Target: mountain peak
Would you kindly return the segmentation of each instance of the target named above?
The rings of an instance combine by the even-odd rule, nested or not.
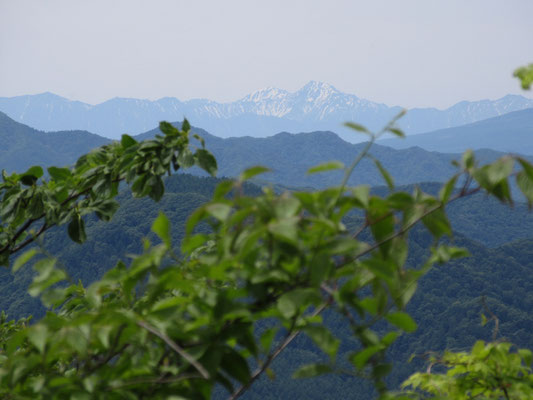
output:
[[[340,94],[341,92],[331,85],[327,83],[316,81],[310,81],[300,89],[296,94],[305,97],[307,102],[323,101],[327,99],[334,94]]]
[[[283,98],[287,96],[288,92],[284,90],[274,87],[269,86],[265,88],[258,90],[246,96],[243,100],[246,101],[258,102],[264,100],[278,100]]]
[[[311,80],[300,89],[300,92],[313,92],[311,93],[318,92],[331,92],[340,93],[340,91],[335,88],[335,87],[328,83],[317,81]]]

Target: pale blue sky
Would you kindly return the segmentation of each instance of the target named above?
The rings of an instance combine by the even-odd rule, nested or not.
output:
[[[0,97],[51,91],[72,99],[95,103],[117,96],[155,99],[166,96],[188,99],[202,97],[222,101],[234,100],[268,85],[294,91],[310,80],[329,82],[340,90],[389,105],[446,107],[460,100],[495,99],[509,93],[522,93],[511,75],[515,67],[533,61],[533,0],[380,0],[368,1],[314,0],[225,1],[137,0],[44,1],[0,0]]]

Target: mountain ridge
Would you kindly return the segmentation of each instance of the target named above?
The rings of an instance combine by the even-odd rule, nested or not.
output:
[[[249,135],[260,137],[269,136],[281,131],[298,132],[304,131],[331,130],[350,142],[360,142],[361,138],[342,126],[343,121],[355,121],[377,130],[403,109],[398,106],[389,106],[361,98],[353,94],[345,93],[326,83],[311,81],[299,90],[292,92],[272,87],[258,90],[232,102],[222,103],[206,99],[195,99],[182,101],[174,97],[165,97],[155,100],[124,98],[116,97],[95,105],[67,99],[49,92],[40,94],[11,97],[0,97],[0,110],[15,120],[46,131],[74,129],[87,130],[109,138],[119,138],[122,133],[137,134],[147,131],[162,120],[177,121],[187,117],[193,125],[202,127],[220,137],[237,137]],[[443,110],[432,108],[414,108],[398,123],[409,135],[469,123],[533,106],[533,100],[519,95],[508,95],[496,100],[463,101]]]
[[[421,134],[411,135],[401,139],[396,138],[379,140],[378,144],[398,149],[403,149],[415,146],[423,148],[429,151],[437,151],[445,153],[454,153],[463,152],[467,149],[476,149],[489,148],[504,152],[526,154],[533,155],[533,107],[523,110],[511,112],[503,115],[461,126],[438,130]]]
[[[327,174],[305,174],[309,168],[326,161],[337,160],[349,165],[365,145],[362,143],[354,144],[347,142],[331,131],[318,131],[298,134],[283,132],[264,138],[245,137],[223,138],[215,136],[200,128],[193,127],[192,131],[201,135],[205,139],[206,147],[216,156],[219,166],[219,176],[236,177],[246,168],[256,165],[263,165],[272,169],[270,173],[260,176],[263,181],[288,187],[308,187],[321,188],[340,182],[342,178],[342,171],[333,171]],[[4,168],[10,171],[23,171],[32,165],[39,164],[44,166],[57,165],[71,165],[80,156],[96,147],[110,142],[110,140],[85,131],[47,132],[38,131],[15,121],[0,112],[0,141],[7,144],[0,149],[0,169]],[[407,184],[426,181],[443,181],[456,172],[456,168],[452,166],[451,161],[460,158],[460,154],[429,151],[419,147],[412,147],[405,149],[395,149],[375,143],[370,153],[381,162],[394,178],[397,184]],[[360,164],[356,172],[349,181],[350,185],[362,184],[379,185],[384,183],[380,173],[371,159],[365,158]],[[494,150],[484,149],[475,151],[480,162],[490,162],[505,154]],[[137,140],[150,139],[161,132],[157,128],[136,136]],[[202,174],[192,168],[191,173]],[[193,140],[192,145],[200,145]]]

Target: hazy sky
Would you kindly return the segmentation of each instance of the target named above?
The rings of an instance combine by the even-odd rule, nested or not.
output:
[[[501,97],[509,93],[522,93],[511,72],[519,66],[533,61],[533,0],[402,0],[376,1],[306,0],[232,1],[131,0],[49,1],[0,0],[0,96],[12,96],[50,91],[72,99],[95,103],[117,96],[155,99],[168,95],[182,100],[201,97],[222,101],[235,100],[267,85],[295,91],[311,79],[328,82],[340,90],[389,105],[446,107],[458,101]]]

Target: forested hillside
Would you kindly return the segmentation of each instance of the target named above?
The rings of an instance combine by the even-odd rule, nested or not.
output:
[[[480,314],[483,310],[481,300],[483,296],[493,312],[500,318],[500,334],[521,346],[533,348],[533,340],[529,333],[533,328],[533,317],[529,314],[533,304],[533,280],[525,278],[533,275],[532,240],[533,216],[522,203],[511,209],[480,194],[453,202],[448,208],[452,225],[457,233],[453,240],[454,244],[468,248],[473,256],[444,266],[436,267],[421,281],[420,288],[407,309],[420,326],[415,333],[402,336],[388,353],[396,366],[389,379],[395,386],[424,363],[419,358],[409,365],[407,361],[412,354],[422,354],[425,350],[466,349],[478,338],[490,339],[492,326],[480,327]],[[135,199],[125,192],[120,197],[121,207],[111,222],[97,221],[94,217],[87,219],[87,241],[81,246],[69,241],[64,228],[55,229],[47,235],[44,246],[52,254],[56,255],[75,280],[80,279],[87,284],[97,279],[120,259],[127,260],[129,254],[139,254],[142,250],[142,240],[146,237],[157,241],[149,227],[159,211],[165,212],[172,224],[172,238],[178,252],[180,242],[183,237],[185,221],[192,212],[211,198],[219,179],[179,174],[165,179],[166,193],[161,202],[155,203],[149,199]],[[271,399],[291,397],[315,399],[335,399],[359,392],[362,398],[371,398],[371,386],[354,377],[329,375],[318,378],[312,382],[289,379],[296,366],[319,360],[318,351],[308,339],[299,339],[273,364],[277,380],[262,379],[245,398]],[[44,310],[39,301],[25,293],[33,275],[27,267],[16,273],[3,269],[0,273],[0,308],[15,318],[30,314],[39,319]],[[411,247],[408,264],[419,265],[426,256],[432,240],[423,229],[415,229],[411,234]],[[328,326],[347,340],[350,336],[349,330],[331,314],[325,313]],[[350,230],[361,221],[356,214],[345,220]],[[437,191],[440,184],[423,184],[420,188],[429,193]],[[252,195],[260,194],[260,188],[249,184],[245,191]],[[386,194],[386,187],[372,189],[378,194]],[[339,359],[353,348],[341,348]]]
[[[316,132],[296,134],[282,133],[266,138],[253,138],[249,137],[222,139],[212,135],[200,128],[192,128],[205,139],[207,145],[219,162],[219,176],[236,177],[243,169],[256,165],[263,165],[271,168],[272,172],[262,175],[262,180],[290,187],[306,187],[323,188],[341,179],[341,172],[325,174],[306,175],[307,169],[322,162],[333,160],[338,160],[348,165],[356,154],[363,148],[364,144],[350,144],[331,132]],[[0,168],[9,171],[24,171],[32,165],[68,165],[74,163],[78,157],[96,147],[109,142],[108,139],[83,131],[61,132],[41,132],[19,123],[0,113],[0,137],[7,146],[0,148]],[[370,154],[380,161],[398,184],[409,184],[421,182],[440,182],[448,178],[456,169],[450,162],[459,159],[460,154],[447,153],[428,151],[418,147],[397,150],[386,146],[374,145]],[[372,159],[367,158],[362,161],[357,172],[350,178],[349,185],[368,184],[373,186],[385,184]],[[476,155],[480,162],[492,162],[505,153],[485,149],[477,151]],[[154,137],[160,130],[154,129],[136,137],[139,141]],[[193,173],[201,173],[198,169]]]
[[[219,162],[219,176],[235,177],[244,169],[256,165],[264,165],[273,171],[262,175],[262,180],[291,187],[303,187],[324,188],[342,179],[342,172],[333,171],[326,174],[307,175],[306,171],[311,167],[326,161],[337,160],[349,165],[355,156],[364,148],[365,144],[350,144],[331,132],[317,132],[294,134],[282,133],[266,138],[256,138],[248,137],[223,139],[216,137],[201,129],[194,128],[205,140],[206,145],[213,153]],[[419,147],[397,150],[384,146],[374,145],[369,154],[380,161],[398,185],[423,182],[443,182],[456,170],[451,161],[460,159],[460,154],[441,153],[425,150]],[[366,184],[374,186],[385,184],[372,158],[364,158],[358,166],[357,172],[350,177],[349,185]],[[485,149],[474,152],[481,163],[492,162],[505,153]],[[136,137],[141,140],[153,137],[157,134],[158,130],[152,130]],[[352,135],[359,135],[356,131]]]
[[[533,320],[529,312],[533,306],[533,282],[526,278],[533,274],[531,259],[533,218],[526,204],[518,203],[511,209],[480,193],[453,202],[446,208],[456,234],[450,239],[454,245],[467,247],[473,256],[442,267],[435,267],[420,283],[420,287],[407,309],[419,326],[415,333],[403,335],[387,353],[395,366],[387,380],[393,388],[424,363],[420,358],[408,363],[409,356],[428,350],[467,349],[479,338],[491,339],[492,326],[480,327],[480,313],[484,310],[482,298],[500,320],[499,334],[522,347],[533,348],[530,332],[533,328]],[[184,235],[186,221],[193,211],[210,200],[220,179],[181,174],[177,174],[165,179],[166,194],[158,204],[149,199],[135,199],[126,191],[119,195],[120,208],[110,223],[99,221],[93,216],[85,219],[88,240],[81,246],[69,240],[64,227],[50,230],[41,246],[56,257],[76,282],[79,278],[86,285],[98,279],[119,260],[128,260],[129,255],[142,253],[144,237],[158,242],[150,227],[161,210],[167,215],[172,225],[172,238],[177,254]],[[335,173],[306,176],[303,171],[325,158],[349,161],[360,150],[362,145],[350,145],[328,131],[296,135],[280,134],[268,139],[219,139],[197,129],[206,139],[206,144],[218,158],[222,175],[233,176],[251,163],[275,165],[274,172],[261,178],[268,185],[268,180],[284,185],[325,187],[339,180]],[[273,365],[274,382],[264,376],[246,396],[250,398],[273,399],[291,397],[316,399],[349,397],[356,392],[361,399],[371,398],[373,391],[368,383],[350,376],[326,375],[311,381],[289,379],[297,366],[321,360],[320,352],[308,338],[298,338]],[[371,154],[382,161],[399,183],[409,183],[425,177],[435,177],[435,167],[443,180],[454,170],[451,161],[456,155],[432,153],[416,148],[399,151],[376,145]],[[43,316],[45,310],[38,299],[30,297],[26,292],[33,275],[29,265],[15,273],[9,270],[0,270],[0,308],[14,318],[32,314],[36,320]],[[421,228],[410,233],[410,252],[406,263],[412,267],[423,263],[432,244],[430,235]],[[326,311],[324,317],[326,324],[344,343],[339,350],[339,365],[353,349],[348,326],[334,314]],[[379,185],[383,179],[371,160],[366,160],[359,166],[351,184],[364,183]],[[46,135],[5,118],[5,127],[30,143],[35,135]],[[347,215],[344,222],[350,231],[362,222],[358,213]],[[442,185],[437,183],[422,183],[417,186],[427,193],[436,194]],[[78,151],[94,143],[87,139],[71,152],[64,152],[64,160],[73,159]],[[244,189],[247,194],[254,196],[261,194],[261,187],[247,184]],[[478,153],[487,161],[495,159],[499,153],[486,151]],[[69,132],[42,136],[43,143],[55,143],[49,138],[62,137]],[[389,189],[377,186],[371,192],[385,197]],[[99,140],[97,136],[79,132],[80,137]],[[198,228],[200,232],[209,232],[207,224]],[[153,137],[154,132],[148,132],[138,139]],[[399,187],[411,193],[413,186]],[[214,392],[216,398],[223,392]]]
[[[9,172],[23,171],[33,165],[41,165],[45,166],[56,165],[68,165],[73,163],[78,157],[94,148],[110,142],[110,140],[85,131],[71,131],[49,132],[39,131],[28,126],[17,122],[0,111],[0,169],[5,169]]]

